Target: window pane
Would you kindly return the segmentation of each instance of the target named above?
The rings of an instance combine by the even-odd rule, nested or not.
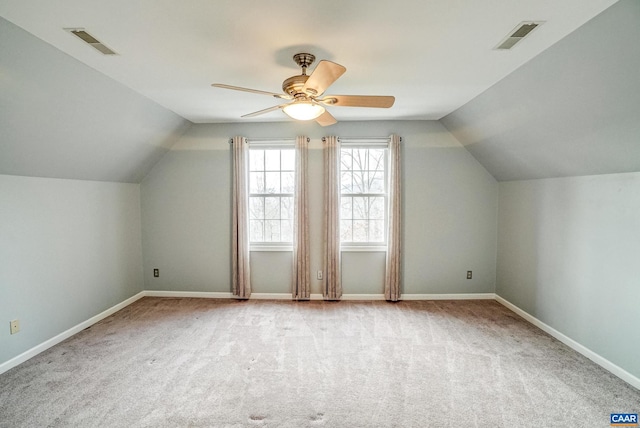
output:
[[[368,219],[368,208],[367,204],[369,199],[365,197],[353,197],[353,219]]]
[[[280,242],[280,220],[265,220],[265,237],[264,242]]]
[[[291,242],[293,234],[293,219],[294,215],[293,196],[277,196],[273,194],[293,194],[295,190],[295,149],[279,149],[263,148],[261,149],[250,149],[249,156],[249,190],[252,195],[249,199],[250,237],[250,242]]]
[[[280,197],[265,197],[265,219],[280,219]]]
[[[368,220],[353,220],[353,242],[367,242],[368,234]]]
[[[357,170],[353,172],[353,193],[368,193],[368,186],[366,182],[366,178],[367,174],[366,171]]]
[[[344,193],[352,193],[353,191],[352,178],[352,173],[350,172],[342,172],[341,175],[341,192]]]
[[[340,240],[343,242],[352,242],[352,232],[353,230],[352,225],[352,221],[350,220],[341,220],[340,223]]]
[[[280,170],[280,150],[265,150],[265,170],[270,171],[276,171]]]
[[[341,222],[341,242],[374,243],[383,243],[385,239],[386,209],[386,179],[385,166],[387,149],[380,147],[364,147],[341,148],[341,204],[340,208]],[[377,194],[381,196],[373,196]]]
[[[371,220],[369,223],[369,242],[384,242],[384,220]]]
[[[260,242],[264,241],[263,228],[264,222],[261,220],[250,220],[250,241],[255,242]]]
[[[266,176],[265,193],[280,193],[280,172],[266,172],[265,175]]]
[[[353,170],[367,170],[368,149],[360,148],[353,150]]]
[[[250,171],[259,171],[264,170],[264,150],[259,150],[251,149],[249,152],[250,167]]]
[[[369,213],[368,218],[374,220],[383,220],[384,218],[385,210],[384,197],[369,197]]]
[[[280,218],[285,219],[292,219],[294,218],[293,207],[293,197],[282,197],[281,200],[281,214]]]
[[[281,193],[294,193],[295,184],[294,179],[295,181],[295,174],[292,170],[291,172],[282,172],[281,175]]]
[[[281,223],[281,241],[284,242],[292,242],[293,240],[293,220],[283,220]]]
[[[281,151],[281,159],[282,163],[281,168],[284,171],[295,171],[295,149],[285,149]]]
[[[250,219],[264,219],[264,198],[260,197],[249,197],[249,203]]]
[[[352,149],[341,149],[341,170],[345,171],[346,170],[347,171],[352,169]]]
[[[385,152],[384,149],[369,149],[368,158],[368,169],[374,171],[380,171],[384,169],[384,156]]]
[[[264,193],[264,172],[250,172],[250,193]]]
[[[384,173],[381,171],[376,172],[372,171],[369,174],[370,186],[369,193],[385,193],[385,186]]]
[[[345,220],[353,218],[352,207],[352,198],[347,196],[343,196],[342,198],[341,196],[341,205],[340,218]]]

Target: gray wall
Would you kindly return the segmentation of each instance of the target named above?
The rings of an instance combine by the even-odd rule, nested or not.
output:
[[[497,224],[497,183],[486,171],[438,122],[420,121],[398,121],[394,122],[344,122],[325,129],[314,124],[285,122],[279,123],[194,125],[172,149],[153,169],[141,184],[143,247],[146,289],[186,291],[230,291],[230,209],[231,156],[229,138],[235,135],[257,138],[273,138],[306,135],[311,138],[309,166],[310,170],[311,264],[313,273],[322,268],[322,136],[335,135],[346,137],[380,137],[395,133],[403,137],[404,175],[404,293],[473,293],[494,291]],[[382,253],[344,253],[343,268],[344,292],[348,294],[378,294],[383,292],[384,257]],[[291,253],[262,253],[252,252],[253,292],[290,292]],[[321,293],[321,282],[313,279],[312,293]],[[160,278],[152,278],[152,268],[160,268]],[[474,270],[474,279],[466,280],[466,270]]]
[[[640,68],[640,0],[621,0],[565,38],[549,48],[464,106],[447,116],[442,121],[454,135],[498,181],[604,174],[640,171],[640,145],[637,140],[640,133],[640,79],[638,75]],[[543,25],[538,31],[545,31]]]
[[[190,122],[67,55],[0,17],[0,174],[138,183],[189,126]],[[105,57],[103,61],[117,61],[117,57]]]
[[[139,185],[12,176],[0,175],[0,322],[0,364],[117,304],[141,291],[143,287],[141,246]],[[21,331],[15,335],[9,334],[8,321],[20,319]]]
[[[504,182],[499,184],[499,242],[498,251],[497,294],[564,334],[640,378],[640,309],[640,276],[637,271],[640,249],[640,173],[621,174],[511,182]]]

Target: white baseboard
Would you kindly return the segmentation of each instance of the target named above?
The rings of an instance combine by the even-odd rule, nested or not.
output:
[[[0,365],[0,374],[1,374],[22,363],[37,355],[96,323],[120,310],[145,296],[145,292],[143,291],[110,308],[71,328],[36,346],[1,364]]]
[[[534,325],[589,359],[634,387],[640,390],[640,379],[632,374],[591,350],[538,319],[518,307],[500,296],[496,295],[495,300],[523,318],[530,323]]]
[[[144,296],[151,297],[163,297],[186,298],[211,298],[226,299],[230,299],[234,297],[231,292],[203,292],[181,291],[173,291],[151,290],[143,290]]]
[[[401,297],[402,300],[494,300],[496,296],[494,293],[455,293],[453,294],[403,294]]]
[[[456,293],[452,294],[403,294],[400,300],[494,300],[497,296],[493,293]],[[232,299],[236,297],[230,292],[206,292],[172,291],[147,290],[143,292],[145,296],[152,297],[200,298],[209,298]],[[293,295],[290,293],[263,293],[253,292],[250,296],[249,300],[293,300]],[[384,294],[343,294],[340,300],[345,301],[380,301],[385,300]],[[312,293],[309,300],[325,300],[322,294]]]

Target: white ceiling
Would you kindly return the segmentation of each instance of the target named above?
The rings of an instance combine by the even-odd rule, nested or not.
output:
[[[162,0],[57,0],[0,0],[0,15],[71,56],[195,123],[287,120],[282,112],[277,111],[251,119],[240,119],[241,115],[278,104],[277,100],[265,96],[212,88],[211,83],[224,83],[280,93],[283,79],[300,72],[291,57],[302,50],[343,65],[349,70],[328,90],[327,94],[394,95],[397,103],[390,109],[331,108],[337,120],[404,119],[437,120],[460,107],[614,3],[616,0],[485,0],[396,0],[392,1],[340,0],[310,1],[277,0],[265,2],[250,0],[219,1],[203,0],[176,1]],[[494,47],[523,20],[546,22],[511,51],[494,51]],[[120,55],[105,57],[62,29],[81,26]]]

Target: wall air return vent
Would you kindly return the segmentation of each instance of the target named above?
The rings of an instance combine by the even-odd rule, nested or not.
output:
[[[64,30],[74,35],[100,52],[105,55],[116,55],[116,52],[112,50],[105,45],[83,29],[84,28],[65,28]]]
[[[543,23],[542,21],[537,21],[535,22],[529,21],[521,23],[504,38],[494,49],[499,50],[508,50],[513,48],[516,44],[522,40]]]

